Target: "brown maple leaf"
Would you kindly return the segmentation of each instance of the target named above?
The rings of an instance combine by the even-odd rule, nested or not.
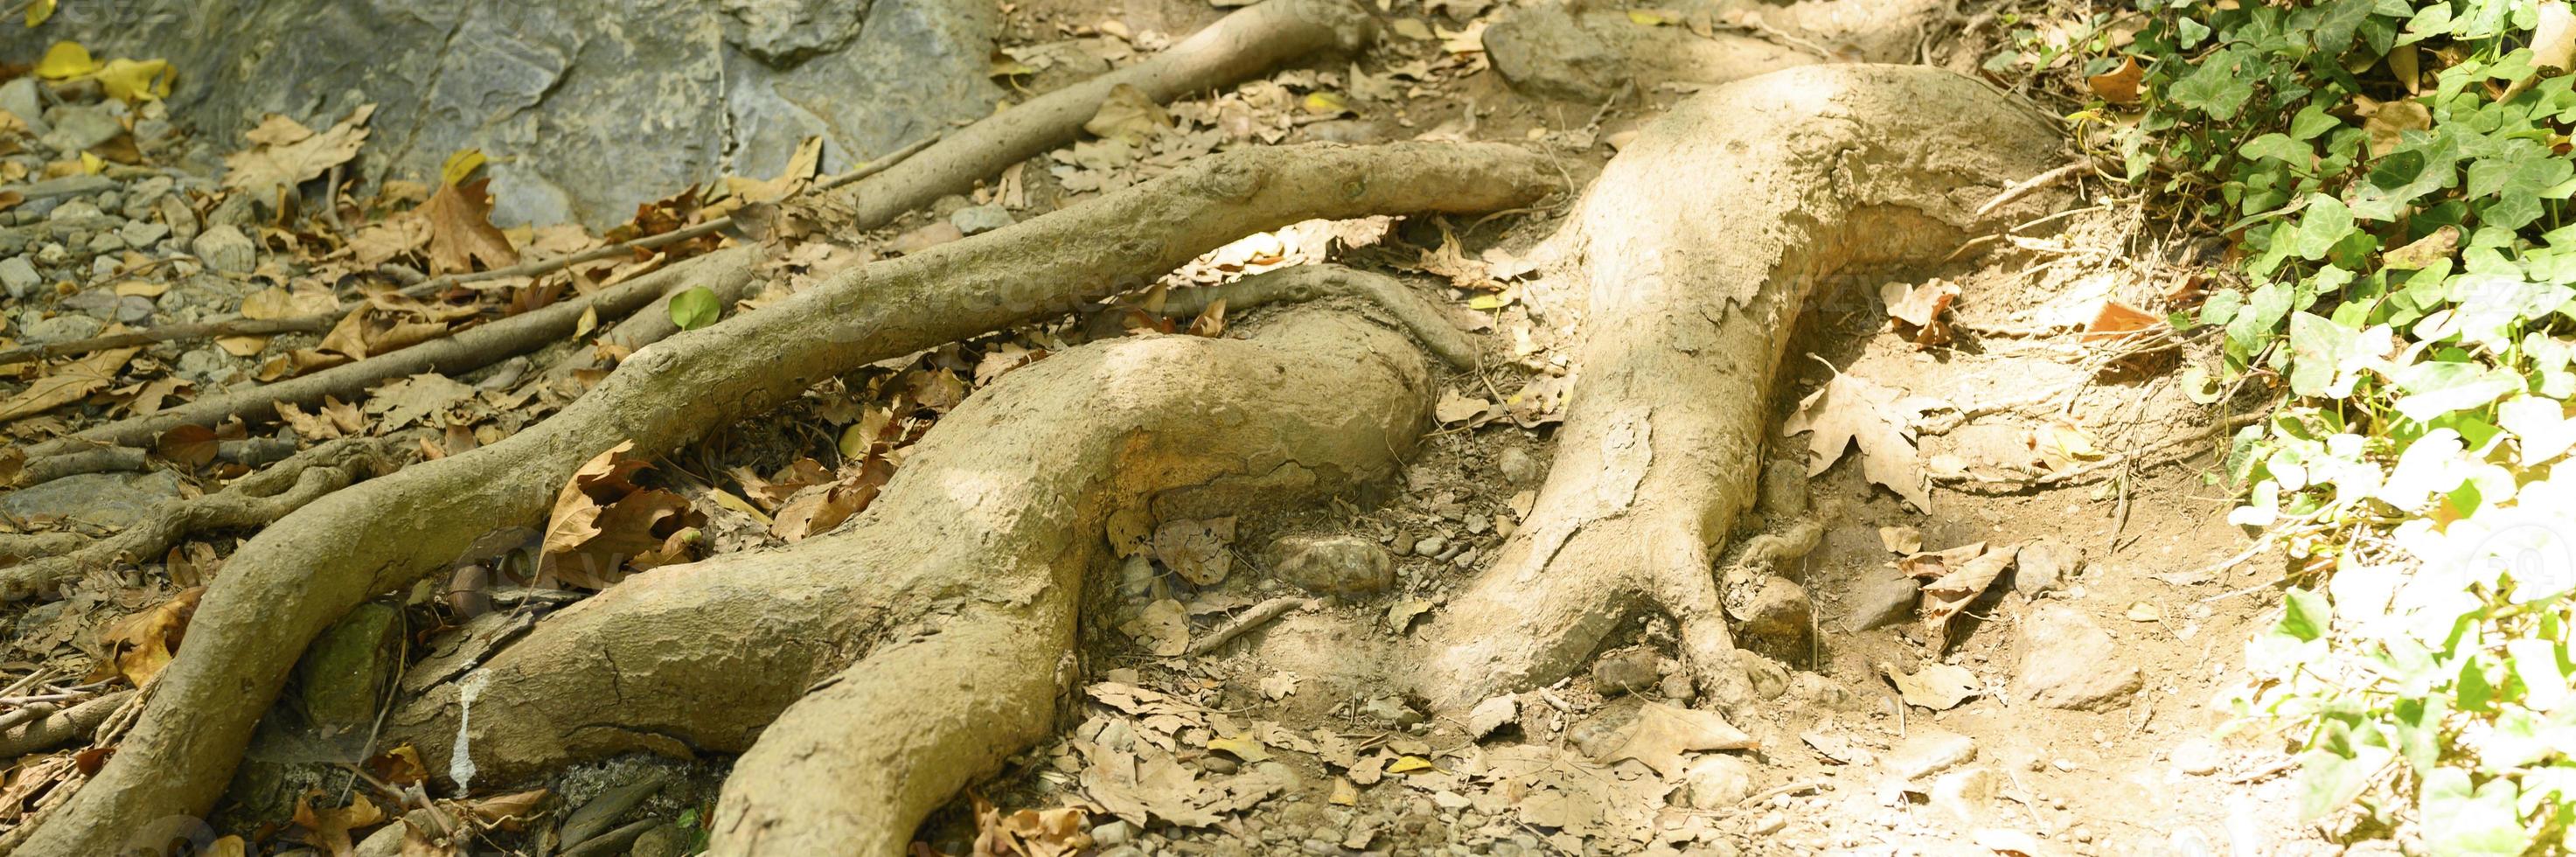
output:
[[[515,265],[520,260],[506,236],[488,220],[493,202],[487,189],[490,179],[483,179],[462,185],[443,185],[421,206],[429,224],[428,251],[432,275],[475,271],[477,262],[486,270]]]
[[[226,156],[225,187],[267,195],[277,185],[292,186],[311,179],[355,157],[370,133],[365,125],[376,106],[367,103],[325,132],[315,133],[288,118],[272,114],[246,137],[258,147]]]

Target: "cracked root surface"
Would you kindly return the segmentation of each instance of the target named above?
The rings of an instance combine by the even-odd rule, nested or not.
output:
[[[1418,690],[1440,708],[1463,709],[1495,693],[1544,684],[1577,669],[1619,622],[1648,605],[1670,613],[1681,625],[1683,663],[1703,692],[1728,705],[1747,699],[1711,572],[1712,561],[1732,523],[1754,498],[1766,400],[1797,320],[1812,294],[1859,285],[1862,271],[1939,262],[1976,231],[2015,223],[2051,200],[2032,197],[1981,220],[1973,212],[2003,187],[2062,162],[2055,128],[2046,118],[1963,76],[1922,66],[1807,66],[1728,84],[1675,106],[1610,163],[1551,246],[1560,263],[1556,276],[1588,296],[1588,329],[1554,464],[1538,496],[1534,514],[1478,579],[1428,626]]]
[[[899,853],[921,819],[968,782],[1047,734],[1066,682],[1085,573],[1107,558],[1110,533],[1262,503],[1320,500],[1357,482],[1388,476],[1422,429],[1429,386],[1427,361],[1403,335],[1341,310],[1289,309],[1242,341],[1173,336],[1121,339],[1075,349],[1009,375],[942,420],[869,510],[842,529],[780,549],[645,572],[546,621],[475,673],[429,693],[396,714],[390,732],[431,760],[453,760],[442,775],[497,785],[577,760],[636,750],[742,752],[714,822],[715,854]]]

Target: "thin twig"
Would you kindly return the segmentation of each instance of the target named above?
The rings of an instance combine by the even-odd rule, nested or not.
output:
[[[2035,190],[2093,168],[2092,162],[2088,159],[2072,162],[2039,174],[2021,182],[2011,185],[1979,207],[1974,214],[1981,218]]]
[[[169,341],[302,332],[317,332],[331,329],[342,318],[367,303],[354,300],[326,313],[283,319],[243,319],[167,326],[85,339],[0,350],[0,365]],[[683,228],[567,255],[487,271],[441,275],[402,287],[399,293],[413,297],[427,296],[458,285],[506,278],[539,276],[584,263],[619,257],[711,234],[735,225],[730,215]],[[936,132],[849,172],[814,184],[809,191],[831,190],[884,170],[940,139]]]
[[[1243,633],[1279,617],[1292,609],[1310,603],[1309,599],[1298,596],[1279,596],[1254,605],[1227,624],[1219,627],[1190,645],[1183,655],[1190,657],[1202,656],[1222,646]]]

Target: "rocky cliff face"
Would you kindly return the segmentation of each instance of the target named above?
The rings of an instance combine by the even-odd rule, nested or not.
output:
[[[0,56],[31,62],[54,39],[77,39],[101,56],[167,57],[181,72],[173,113],[193,118],[201,135],[227,145],[265,113],[277,111],[321,128],[363,103],[377,103],[367,177],[432,178],[442,158],[458,148],[479,147],[492,157],[497,221],[613,224],[631,215],[635,204],[723,174],[771,176],[805,135],[826,135],[825,170],[836,171],[961,120],[988,115],[1000,92],[986,77],[999,17],[987,0],[300,0],[119,0],[70,3],[37,30],[0,26]]]

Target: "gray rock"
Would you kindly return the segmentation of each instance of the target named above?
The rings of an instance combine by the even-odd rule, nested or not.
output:
[[[1917,727],[1909,732],[1885,759],[1890,771],[1900,778],[1909,780],[1951,768],[1974,760],[1978,754],[1974,740],[1966,736],[1930,727]]]
[[[200,224],[193,211],[178,194],[162,197],[156,206],[163,223],[168,226],[171,238],[181,245],[189,244],[199,234]]]
[[[1094,826],[1089,832],[1094,844],[1103,848],[1115,847],[1124,844],[1133,838],[1134,832],[1132,826],[1123,820],[1111,820]]]
[[[112,139],[126,130],[118,120],[103,104],[67,104],[53,110],[48,118],[53,129],[40,140],[43,144],[67,154],[88,150]]]
[[[2023,659],[2018,681],[2021,692],[2044,706],[2069,709],[2096,710],[2120,701],[2143,686],[2139,669],[2118,661],[2118,648],[2110,636],[2083,611],[2051,602],[2034,610],[2023,624],[2019,644]]]
[[[59,200],[68,197],[98,193],[116,187],[114,180],[100,175],[76,175],[43,180],[9,188],[18,192],[31,203],[38,200]],[[30,206],[22,205],[19,210],[27,210]]]
[[[1767,700],[1777,698],[1790,689],[1795,679],[1784,665],[1770,658],[1748,650],[1738,650],[1736,654],[1739,665],[1756,697]],[[1799,677],[1813,674],[1799,673]]]
[[[1804,514],[1809,507],[1809,478],[1804,465],[1797,461],[1778,460],[1767,463],[1763,472],[1759,505],[1762,513],[1776,523],[1785,522]]]
[[[2013,587],[2025,597],[2035,598],[2063,587],[2067,579],[2080,572],[2084,563],[2083,550],[2051,539],[2042,538],[2022,546],[2017,553],[2013,575]]]
[[[1624,54],[1561,6],[1549,5],[1521,10],[1488,27],[1481,42],[1494,69],[1514,88],[1539,97],[1592,101],[1608,97],[1626,66]]]
[[[1643,691],[1658,688],[1662,678],[1660,667],[1661,655],[1650,649],[1629,649],[1599,659],[1594,665],[1593,674],[1596,689],[1605,695]]]
[[[629,849],[627,857],[682,857],[686,854],[690,834],[686,829],[676,824],[664,824],[650,829],[639,835]]]
[[[119,297],[106,288],[97,288],[83,291],[62,299],[58,304],[59,309],[78,312],[103,319],[113,315]]]
[[[1413,545],[1413,554],[1427,556],[1435,556],[1442,552],[1448,545],[1448,540],[1444,537],[1437,535],[1432,535],[1423,538]]]
[[[86,315],[59,315],[24,326],[24,338],[31,344],[48,344],[89,338],[95,336],[106,326],[102,319]]]
[[[1544,472],[1532,456],[1520,447],[1506,446],[1496,456],[1496,466],[1507,483],[1516,486],[1526,486],[1534,484],[1544,476]]]
[[[85,199],[71,199],[64,202],[49,213],[47,220],[57,222],[76,222],[96,219],[103,215],[103,211],[97,204]]]
[[[1855,631],[1871,629],[1903,621],[1912,616],[1920,595],[1921,583],[1911,577],[1890,572],[1874,573],[1854,584],[1846,596],[1844,623],[1847,629]]]
[[[1730,604],[1727,612],[1737,620],[1737,631],[1741,636],[1773,645],[1797,645],[1806,639],[1812,622],[1812,603],[1804,588],[1784,577],[1766,575]]]
[[[1393,582],[1392,559],[1382,547],[1370,540],[1350,535],[1291,535],[1280,538],[1271,545],[1268,556],[1272,569],[1282,579],[1311,592],[1326,595],[1362,595],[1385,591]]]
[[[0,511],[19,517],[65,518],[112,528],[124,527],[158,514],[161,501],[179,498],[179,477],[165,470],[142,473],[96,473],[67,476],[0,495]]]
[[[950,222],[966,235],[973,235],[1006,227],[1015,223],[1015,219],[1006,208],[998,204],[990,204],[965,208],[950,215]]]
[[[128,248],[129,244],[124,239],[119,232],[101,232],[90,238],[83,247],[83,251],[96,257],[116,254]]]
[[[1683,792],[1690,807],[1701,810],[1731,809],[1753,793],[1753,766],[1741,758],[1726,754],[1712,754],[1701,757],[1690,763],[1683,773]]]
[[[835,173],[963,120],[988,116],[1002,92],[987,75],[1001,15],[989,0],[524,0],[507,3],[420,3],[403,0],[265,0],[253,3],[210,3],[203,0],[127,0],[111,3],[67,3],[40,32],[11,27],[0,39],[9,56],[35,57],[54,39],[76,39],[100,55],[167,57],[187,82],[172,95],[171,115],[186,117],[204,139],[228,146],[267,112],[280,112],[315,128],[329,127],[363,103],[377,103],[363,179],[432,177],[448,153],[471,146],[491,154],[497,219],[505,226],[573,217],[597,227],[624,222],[639,204],[724,175],[775,176],[806,136],[825,137],[824,170]]]
[[[137,295],[131,295],[120,298],[115,309],[115,319],[126,324],[139,324],[151,318],[156,313],[156,306],[150,299]]]
[[[171,228],[166,224],[136,219],[129,221],[118,233],[128,246],[139,248],[146,248],[156,244],[171,233]]]
[[[191,244],[192,252],[214,270],[232,273],[249,273],[256,268],[256,249],[250,239],[234,226],[226,224],[212,227],[199,234]]]
[[[215,348],[210,346],[184,352],[179,359],[176,371],[180,377],[197,383],[202,388],[210,388],[229,378],[236,368],[230,356]]]
[[[50,132],[51,127],[42,117],[42,103],[38,91],[38,80],[32,75],[25,75],[14,79],[4,85],[0,85],[0,111],[6,111],[23,121],[36,136],[41,137]]]
[[[36,288],[43,284],[43,279],[29,260],[23,255],[0,260],[0,284],[5,286],[10,297],[14,300],[23,300],[33,293]]]

